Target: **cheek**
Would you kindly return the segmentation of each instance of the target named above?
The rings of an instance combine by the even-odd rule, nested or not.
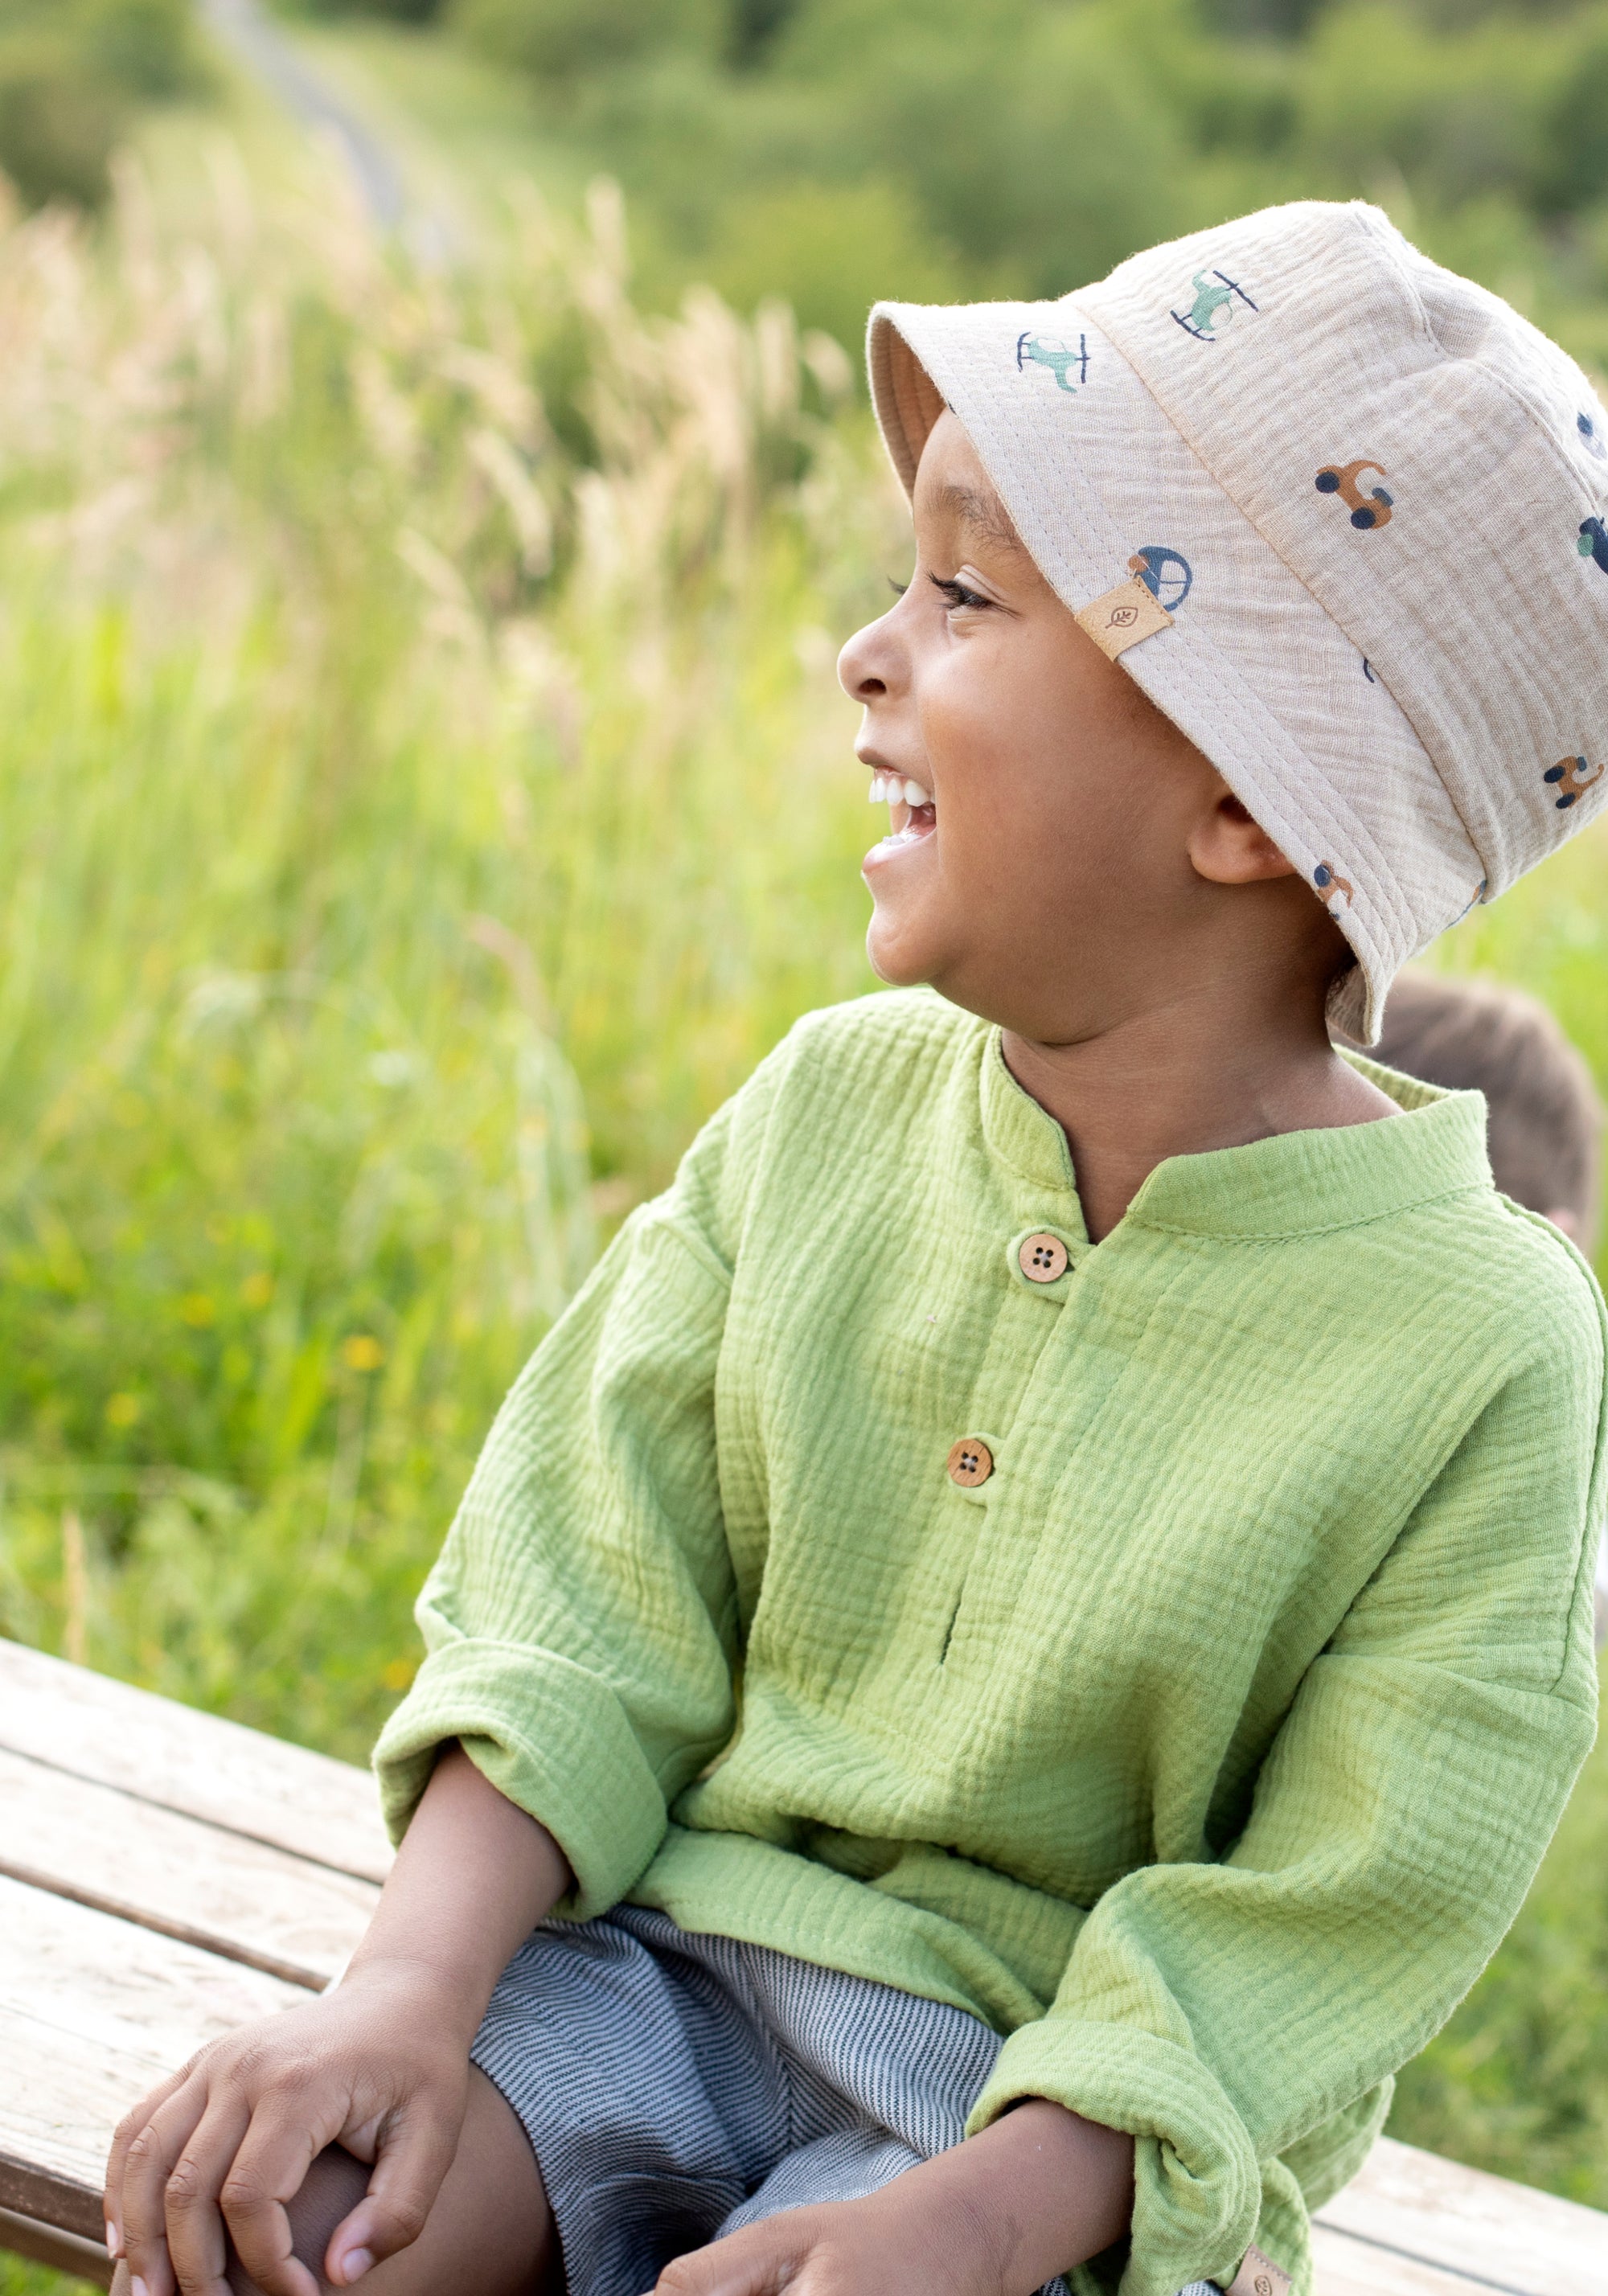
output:
[[[1013,664],[1007,650],[974,644],[946,652],[916,688],[924,745],[936,767],[971,777],[1002,773],[1028,743],[1043,735],[1027,700],[1030,679],[1022,673],[1026,666]]]
[[[1135,845],[1136,817],[1132,771],[1112,755],[1100,719],[1059,658],[1026,646],[980,661],[961,649],[930,682],[923,696],[923,735],[939,792],[939,834],[946,850],[980,888],[995,882],[1018,895],[1035,886],[1050,895],[1110,867]]]

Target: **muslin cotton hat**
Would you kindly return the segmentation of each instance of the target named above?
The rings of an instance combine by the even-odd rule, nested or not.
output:
[[[1152,249],[1060,300],[939,307],[879,303],[870,318],[869,362],[875,410],[896,470],[909,490],[925,438],[946,403],[963,424],[1039,568],[1086,629],[1202,749],[1333,914],[1356,955],[1331,999],[1335,1023],[1372,1043],[1394,972],[1477,900],[1492,898],[1592,817],[1608,793],[1608,418],[1579,366],[1504,301],[1423,257],[1372,206],[1302,201]]]

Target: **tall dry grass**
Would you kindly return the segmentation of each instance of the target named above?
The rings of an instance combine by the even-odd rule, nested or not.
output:
[[[687,1136],[803,1006],[864,987],[855,861],[863,798],[832,672],[833,641],[899,554],[890,487],[851,418],[842,354],[772,306],[744,325],[707,292],[651,323],[629,301],[619,198],[600,185],[578,228],[521,200],[495,267],[431,275],[377,243],[330,177],[265,205],[221,145],[205,210],[176,227],[129,173],[103,238],[51,216],[0,228],[0,1432],[4,1475],[0,1626],[275,1727],[358,1753],[412,1660],[407,1602],[502,1390],[624,1207],[664,1180]]]

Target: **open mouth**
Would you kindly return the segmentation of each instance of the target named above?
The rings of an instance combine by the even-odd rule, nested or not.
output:
[[[912,779],[879,772],[874,774],[869,791],[869,801],[874,804],[887,803],[890,808],[890,832],[866,856],[867,864],[897,849],[921,841],[933,832],[936,824],[936,801],[923,785]]]

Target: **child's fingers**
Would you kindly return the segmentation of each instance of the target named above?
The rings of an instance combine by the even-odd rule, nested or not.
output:
[[[327,2140],[331,2113],[312,2093],[288,2084],[258,2098],[248,2127],[222,2184],[219,2202],[229,2235],[247,2272],[267,2296],[318,2296],[317,2276],[296,2256],[288,2205],[300,2191],[312,2162]]]
[[[780,2296],[783,2290],[798,2287],[815,2243],[811,2226],[802,2219],[814,2215],[814,2210],[790,2210],[673,2260],[660,2276],[654,2296]]]
[[[124,2254],[124,2212],[123,2192],[128,2154],[132,2145],[157,2112],[193,2078],[188,2066],[157,2085],[118,2124],[108,2155],[103,2201],[109,2252],[115,2258]],[[203,2108],[204,2099],[197,2099],[197,2115]]]
[[[227,2243],[219,2199],[250,2121],[250,2109],[243,2095],[221,2088],[214,2092],[201,2120],[184,2145],[168,2177],[163,2197],[168,2257],[183,2296],[229,2296],[226,2275]]]
[[[374,2169],[365,2197],[332,2234],[325,2254],[325,2273],[337,2286],[349,2284],[376,2262],[408,2246],[418,2237],[454,2159],[462,2126],[462,2109],[455,2113],[447,2099],[414,2097],[388,2119],[380,2135]]]
[[[199,2075],[183,2079],[130,2136],[123,2153],[120,2194],[116,2197],[122,2246],[133,2278],[141,2284],[145,2296],[173,2296],[176,2286],[167,2246],[166,2190],[169,2175],[203,2115],[208,2103],[208,2083]]]

